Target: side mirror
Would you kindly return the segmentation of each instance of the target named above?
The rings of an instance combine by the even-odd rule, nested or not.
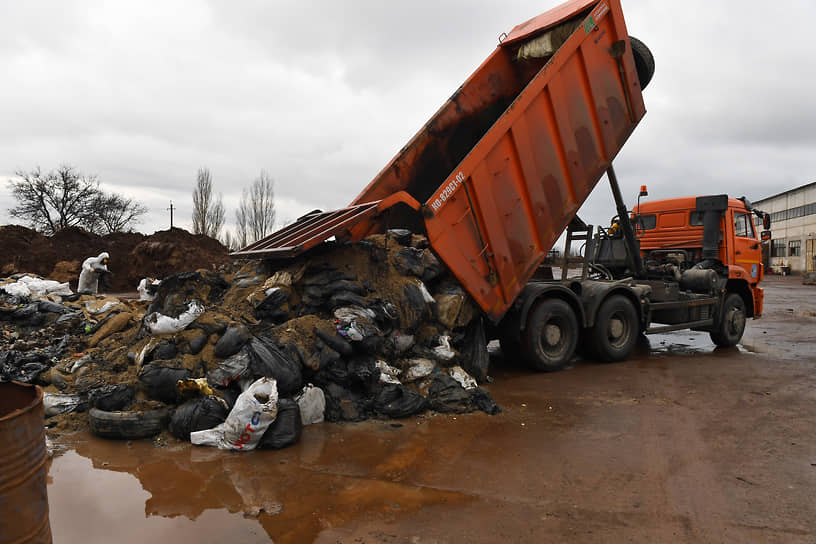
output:
[[[763,216],[763,229],[768,230],[771,228],[771,223],[770,214],[766,213]]]
[[[771,231],[769,230],[763,230],[761,233],[761,239],[762,241],[766,241],[771,240]]]

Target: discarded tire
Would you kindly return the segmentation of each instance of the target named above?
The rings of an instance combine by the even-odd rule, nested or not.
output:
[[[136,439],[150,437],[160,433],[169,420],[169,410],[164,408],[155,410],[130,412],[114,411],[109,412],[93,408],[89,412],[90,430],[97,436],[113,439]]]

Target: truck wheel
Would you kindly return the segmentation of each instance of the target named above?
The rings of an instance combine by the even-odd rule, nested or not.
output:
[[[635,66],[640,84],[641,90],[645,89],[651,80],[655,70],[655,60],[649,48],[641,41],[635,37],[629,36],[631,46],[635,62]]]
[[[623,295],[613,295],[602,304],[599,310],[590,336],[593,350],[598,359],[607,362],[616,362],[624,360],[629,356],[637,341],[639,331],[637,311],[631,301]]]
[[[746,317],[745,304],[741,296],[735,293],[731,293],[726,296],[722,309],[720,321],[717,329],[710,332],[711,339],[716,345],[724,347],[734,346],[739,342],[743,335],[746,323]]]
[[[569,362],[575,351],[579,329],[576,317],[571,307],[564,301],[557,299],[546,299],[537,303],[528,317],[527,326],[522,335],[521,347],[526,363],[537,371],[554,371],[560,369]]]

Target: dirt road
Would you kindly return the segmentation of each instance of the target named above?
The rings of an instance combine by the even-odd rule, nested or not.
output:
[[[816,319],[816,287],[802,286],[797,278],[769,278],[766,284],[766,316],[751,322],[741,347],[716,350],[706,334],[683,332],[656,336],[627,363],[607,365],[578,361],[570,369],[552,374],[535,374],[494,357],[490,392],[505,411],[500,415],[437,415],[391,422],[371,421],[359,424],[319,424],[305,428],[302,442],[286,450],[231,454],[177,443],[107,442],[82,434],[65,443],[69,450],[54,459],[49,472],[50,515],[55,542],[105,542],[114,533],[118,542],[146,542],[158,537],[173,542],[384,542],[403,543],[486,542],[816,542],[816,351],[812,350]]]

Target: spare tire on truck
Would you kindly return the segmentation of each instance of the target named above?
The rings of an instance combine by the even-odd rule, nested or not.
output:
[[[655,60],[650,50],[643,42],[632,36],[629,36],[631,46],[641,90],[645,89],[653,77],[655,69]]]

